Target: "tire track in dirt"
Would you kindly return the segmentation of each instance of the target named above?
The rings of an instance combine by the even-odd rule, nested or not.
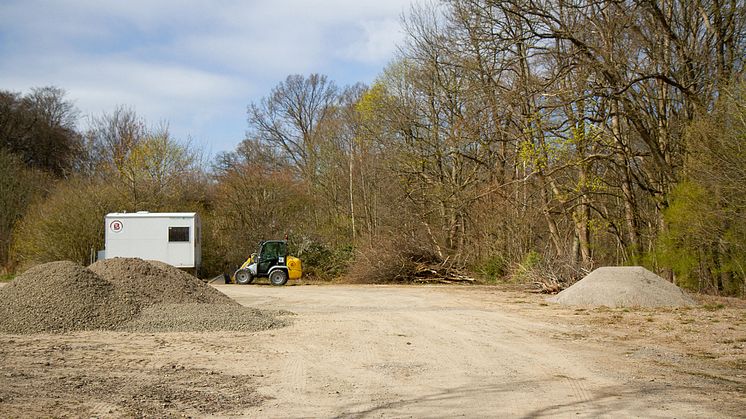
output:
[[[578,379],[567,377],[566,376],[565,380],[572,389],[576,400],[582,403],[592,402],[592,396],[586,386],[584,378]]]
[[[111,417],[120,407],[115,404],[101,401],[96,403],[91,404],[88,410],[89,412],[88,417],[93,418]]]
[[[471,346],[502,354],[511,365],[508,369],[512,370],[511,378],[524,377],[531,377],[542,391],[549,392],[558,387],[566,389],[573,400],[566,402],[580,408],[593,403],[593,396],[584,383],[589,380],[594,381],[594,388],[602,387],[610,384],[576,361],[577,355],[563,349],[544,344],[536,340],[536,332],[529,326],[515,319],[502,318],[496,313],[484,311],[466,314],[470,317],[480,316],[495,319],[491,321],[473,322],[467,326],[465,333],[473,337]],[[518,401],[525,404],[525,400]]]
[[[287,383],[287,388],[299,397],[304,397],[307,383],[306,370],[306,363],[304,359],[299,356],[293,355],[287,361],[284,370],[285,382]]]

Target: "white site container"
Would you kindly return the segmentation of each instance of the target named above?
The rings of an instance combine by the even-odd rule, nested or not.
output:
[[[191,268],[198,269],[201,262],[201,227],[199,216],[195,213],[160,213],[139,212],[135,213],[110,213],[105,216],[105,250],[99,253],[99,259],[108,259],[118,257],[140,258],[146,260],[158,260],[180,268]]]

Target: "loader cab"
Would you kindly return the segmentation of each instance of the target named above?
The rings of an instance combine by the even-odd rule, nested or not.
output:
[[[287,254],[287,241],[273,240],[271,241],[265,241],[260,244],[259,251],[255,260],[257,263],[257,275],[265,277],[271,268],[277,265],[284,265]]]

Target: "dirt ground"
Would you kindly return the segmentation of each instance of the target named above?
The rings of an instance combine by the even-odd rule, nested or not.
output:
[[[259,308],[291,311],[289,327],[256,333],[214,332],[165,333],[83,332],[64,335],[0,335],[0,417],[240,416],[267,417],[544,417],[744,417],[746,411],[746,304],[740,300],[705,299],[698,308],[670,309],[580,309],[545,303],[543,296],[489,287],[419,286],[315,286],[217,285],[219,289],[242,304]]]

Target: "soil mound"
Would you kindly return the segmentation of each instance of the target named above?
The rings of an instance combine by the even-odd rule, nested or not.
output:
[[[122,296],[131,300],[135,304],[141,307],[159,304],[198,303],[240,305],[235,301],[193,276],[170,265],[155,261],[146,261],[135,258],[114,258],[99,261],[89,266],[90,271],[111,282]]]
[[[117,292],[113,284],[101,278],[86,268],[69,261],[60,261],[37,266],[16,277],[10,284],[0,288],[0,331],[7,333],[63,332],[77,330],[109,329],[133,317],[139,310],[127,299],[117,298]]]
[[[691,306],[697,304],[678,287],[645,268],[637,266],[638,267],[604,267],[596,269],[584,278],[555,296],[547,300],[566,305],[621,307],[635,307]]]

